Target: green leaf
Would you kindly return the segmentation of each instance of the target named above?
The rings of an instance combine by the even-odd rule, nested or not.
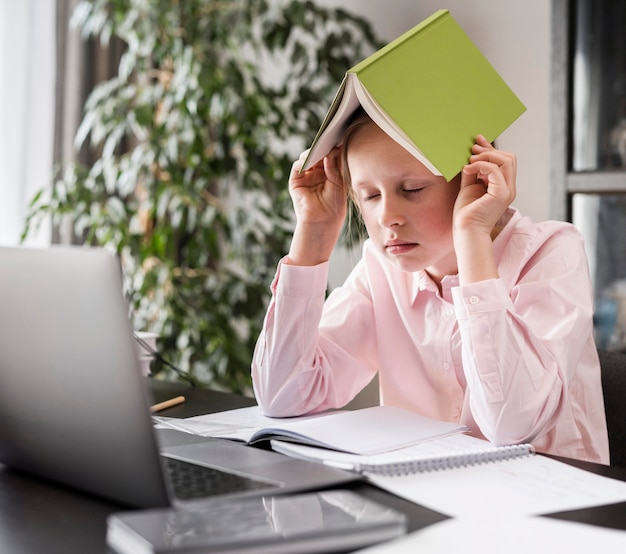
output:
[[[95,161],[87,167],[69,164],[56,170],[52,192],[34,195],[26,219],[24,238],[48,217],[57,225],[67,220],[79,241],[113,248],[121,257],[134,327],[159,332],[159,346],[164,357],[186,372],[186,378],[201,385],[251,394],[250,366],[252,353],[269,300],[269,287],[277,262],[287,251],[295,222],[287,182],[292,160],[311,141],[346,69],[380,44],[367,21],[345,10],[320,7],[316,2],[292,0],[83,0],[77,4],[73,20],[83,34],[106,43],[115,37],[127,46],[116,75],[93,88],[86,101],[74,144]],[[155,378],[178,378],[167,366],[154,366]]]

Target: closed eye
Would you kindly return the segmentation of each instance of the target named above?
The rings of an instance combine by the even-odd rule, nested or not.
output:
[[[423,187],[419,187],[421,188],[417,188],[403,189],[403,192],[410,194],[414,193],[418,193],[422,191],[425,188]]]
[[[373,194],[368,194],[363,196],[362,199],[365,202],[373,200],[380,196],[380,194],[378,193],[371,193]]]

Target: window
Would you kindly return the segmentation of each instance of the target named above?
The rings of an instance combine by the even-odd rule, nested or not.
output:
[[[569,24],[568,61],[567,173],[565,178],[567,199],[571,220],[585,235],[596,299],[596,337],[600,348],[626,349],[626,32],[626,0],[570,0],[567,7]]]

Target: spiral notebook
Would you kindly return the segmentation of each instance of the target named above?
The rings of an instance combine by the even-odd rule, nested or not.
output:
[[[326,465],[366,474],[390,476],[410,474],[475,465],[533,455],[535,451],[532,445],[524,444],[505,446],[497,446],[483,440],[468,435],[458,434],[422,442],[418,444],[384,453],[366,456],[349,454],[331,450],[276,440],[271,440],[271,447],[276,451],[295,458],[322,463]]]
[[[365,474],[368,482],[385,491],[450,517],[484,518],[488,521],[501,517],[541,515],[626,501],[626,483],[589,472],[545,455],[536,455],[532,445],[497,446],[468,435],[452,435],[382,454],[367,456],[352,455],[292,443],[270,442],[274,449],[285,454]]]

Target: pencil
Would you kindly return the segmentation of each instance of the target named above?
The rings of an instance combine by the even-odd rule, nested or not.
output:
[[[150,411],[153,413],[175,406],[186,401],[184,396],[178,396],[171,399],[155,404],[150,407]]]

